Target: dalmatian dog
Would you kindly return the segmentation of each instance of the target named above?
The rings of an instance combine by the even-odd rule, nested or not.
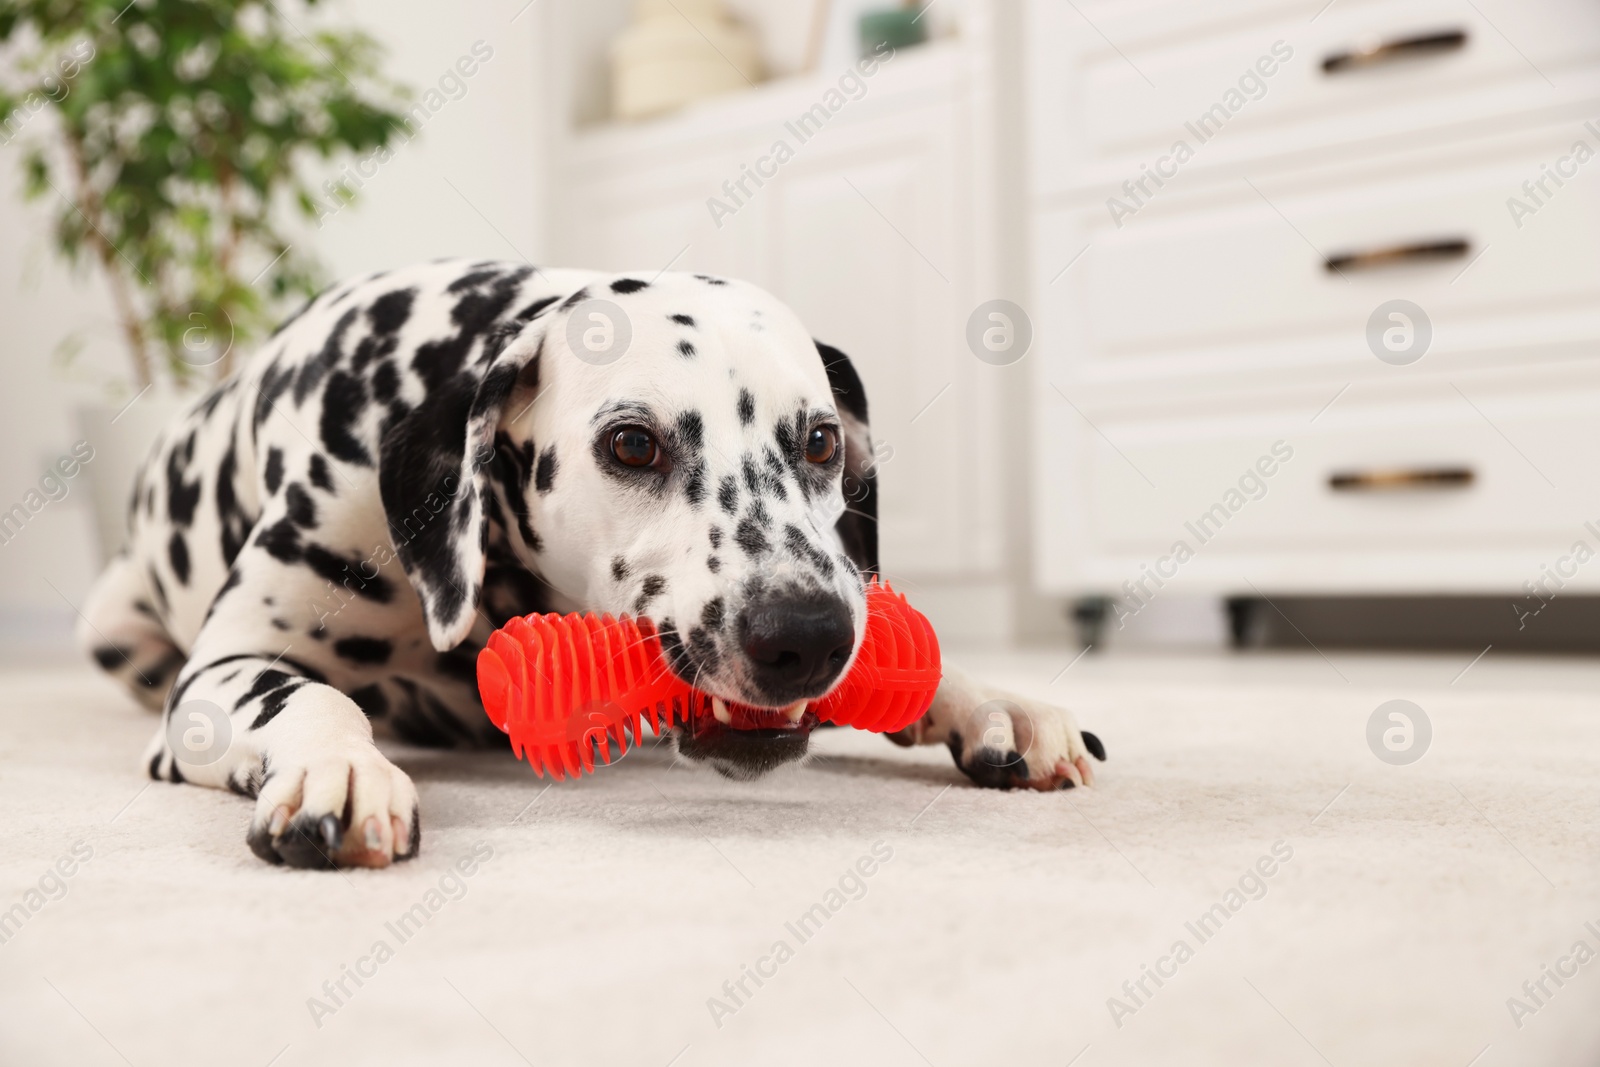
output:
[[[421,830],[416,786],[374,743],[375,727],[410,743],[440,746],[505,744],[476,697],[475,659],[493,629],[515,616],[552,610],[627,613],[651,619],[673,671],[713,697],[711,712],[672,730],[679,755],[741,779],[803,757],[816,717],[806,709],[847,671],[865,630],[864,581],[878,570],[873,453],[862,383],[845,354],[814,341],[789,309],[758,287],[700,274],[610,275],[491,262],[443,261],[377,274],[323,293],[288,321],[236,374],[196,401],[156,442],[132,493],[128,545],[96,583],[79,629],[80,640],[101,666],[164,718],[143,760],[151,778],[231,789],[255,801],[246,843],[261,860],[298,867],[382,866],[418,855]],[[947,743],[959,767],[982,787],[1047,789],[1090,784],[1102,747],[1067,711],[995,690],[948,669],[929,712],[892,739],[901,745]]]

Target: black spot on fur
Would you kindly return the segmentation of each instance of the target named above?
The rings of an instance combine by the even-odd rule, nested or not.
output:
[[[405,324],[411,314],[415,293],[414,289],[405,289],[390,292],[380,297],[368,308],[367,315],[373,332],[382,335],[394,334]]]
[[[625,559],[620,556],[615,556],[611,562],[611,574],[614,581],[620,582],[625,580],[629,573],[629,567]]]
[[[649,283],[637,279],[625,278],[611,282],[610,289],[613,293],[622,294],[633,293],[648,287]]]
[[[790,552],[809,560],[814,568],[825,576],[831,577],[835,571],[833,561],[823,552],[810,543],[801,530],[797,526],[790,524],[785,526],[785,543]]]
[[[720,664],[720,656],[715,639],[704,627],[693,627],[688,634],[688,645],[692,652],[692,657],[698,664],[700,673],[714,672]]]
[[[515,316],[518,321],[526,323],[535,318],[556,301],[557,297],[552,296],[539,299],[521,310]]]
[[[589,298],[589,293],[587,287],[583,287],[570,295],[561,305],[561,310],[569,310],[578,304]]]
[[[707,629],[713,631],[719,631],[724,624],[725,608],[724,598],[719,596],[706,603],[702,611],[701,620],[703,626]]]
[[[323,395],[323,404],[320,416],[320,430],[323,443],[333,457],[352,463],[368,466],[372,465],[372,458],[366,447],[355,436],[352,428],[364,412],[367,404],[367,390],[361,380],[338,370],[330,377]]]
[[[558,466],[554,446],[546,447],[540,455],[538,461],[535,476],[535,489],[542,494],[547,493],[551,491]]]
[[[234,710],[242,710],[247,704],[297,680],[294,676],[274,668],[269,668],[261,671],[254,680],[249,690],[236,701]]]
[[[678,354],[685,358],[692,358],[696,356],[697,352],[694,345],[689,340],[680,340],[676,346]]]
[[[368,576],[364,570],[376,570],[375,565],[365,560],[345,558],[321,545],[307,544],[303,551],[303,557],[308,566],[320,577],[338,586],[344,586],[360,596],[381,603],[389,603],[395,593],[392,583],[379,572]]]
[[[387,360],[378,364],[372,375],[371,384],[373,395],[378,402],[387,404],[393,401],[399,392],[400,380],[399,374],[393,362]]]
[[[685,495],[691,505],[698,508],[703,502],[706,494],[706,487],[705,466],[703,462],[696,462],[695,466],[685,484]]]
[[[720,559],[717,555],[708,556],[707,563],[707,568],[712,573],[718,573],[720,570]]]
[[[697,274],[693,276],[699,280],[713,286],[722,286],[728,284],[722,279],[701,274]]]
[[[306,399],[343,357],[343,346],[344,336],[358,317],[360,309],[352,306],[343,314],[318,353],[303,363],[294,377],[294,398],[296,405],[303,405]]]
[[[634,615],[642,615],[647,604],[665,589],[667,583],[665,578],[660,575],[652,574],[645,577],[641,586],[641,591],[634,605]]]
[[[294,376],[291,370],[273,365],[269,365],[263,376],[257,392],[252,428],[253,435],[257,434],[269,415],[275,411],[276,402],[291,385]]]
[[[331,477],[331,472],[327,462],[321,454],[314,454],[310,460],[308,474],[311,483],[316,487],[331,494],[336,491]]]
[[[302,552],[298,530],[286,516],[257,533],[255,545],[264,549],[274,558],[284,563],[293,563],[301,560]]]
[[[735,541],[745,554],[753,558],[762,556],[770,550],[770,543],[757,523],[749,517],[739,523],[735,533]]]
[[[260,729],[272,721],[283,709],[292,693],[306,684],[305,680],[301,680],[296,683],[285,686],[267,695],[262,701],[262,709],[251,725],[251,730]]]
[[[168,548],[168,556],[173,574],[181,585],[188,585],[190,570],[190,561],[187,544],[181,532],[174,531],[169,541]]]
[[[382,717],[388,710],[388,700],[379,685],[374,684],[354,690],[348,694],[368,719]]]
[[[761,473],[761,481],[764,488],[780,500],[787,500],[787,493],[783,481],[786,469],[777,454],[769,447],[764,453],[764,468]]]
[[[275,495],[280,489],[284,472],[284,464],[282,451],[275,447],[269,449],[264,470],[264,483],[269,495]]]
[[[737,484],[733,476],[725,476],[721,481],[718,492],[718,504],[724,512],[731,516],[735,514],[737,510],[738,495]]]
[[[315,503],[307,490],[299,483],[291,483],[287,488],[285,496],[290,521],[301,528],[314,529],[317,524],[317,512]]]
[[[738,402],[738,415],[741,425],[748,426],[754,422],[755,412],[755,404],[753,396],[748,389],[740,388]]]
[[[491,268],[473,271],[457,278],[447,287],[447,292],[454,294],[476,288],[499,277],[499,270]]]
[[[675,323],[693,328],[696,324],[694,319],[690,315],[678,313],[670,316],[671,321]]]
[[[368,665],[380,665],[388,662],[393,650],[392,643],[385,639],[355,636],[340,639],[334,642],[333,649],[337,655],[353,663]]]
[[[703,448],[704,440],[704,422],[698,411],[690,410],[680,415],[675,426],[681,443],[684,448],[694,451],[698,451]]]
[[[712,548],[720,548],[722,541],[723,533],[720,527],[712,525],[709,530],[709,539]]]
[[[218,468],[215,490],[215,498],[220,531],[220,547],[224,563],[231,566],[247,539],[249,530],[254,523],[253,518],[245,514],[238,500],[235,484],[237,472],[237,456],[232,440]]]
[[[200,480],[186,481],[184,476],[193,453],[195,434],[191,431],[184,447],[174,449],[168,453],[166,474],[168,514],[171,521],[177,526],[186,527],[192,523],[201,494],[202,486]]]
[[[411,361],[412,369],[423,378],[430,395],[446,388],[463,368],[471,348],[487,335],[518,294],[520,282],[514,273],[505,275],[486,288],[475,288],[463,293],[451,310],[451,320],[458,328],[456,335],[429,342],[418,347]]]

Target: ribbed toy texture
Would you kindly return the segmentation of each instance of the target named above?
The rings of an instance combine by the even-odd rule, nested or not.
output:
[[[656,733],[688,720],[694,710],[707,715],[710,698],[674,676],[662,655],[659,637],[649,619],[572,614],[545,614],[513,619],[493,634],[477,660],[478,685],[486,713],[509,736],[513,750],[542,775],[547,771],[559,780],[593,771],[596,754],[604,763],[641,741],[644,722]],[[810,708],[819,720],[882,733],[899,730],[918,719],[930,705],[941,675],[938,640],[928,620],[885,584],[875,581],[868,586],[866,632],[854,663],[842,682]]]

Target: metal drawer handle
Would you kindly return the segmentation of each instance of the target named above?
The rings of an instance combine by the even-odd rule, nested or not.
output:
[[[1342,273],[1347,270],[1362,270],[1409,264],[1458,259],[1466,257],[1471,252],[1471,242],[1465,239],[1452,238],[1441,240],[1410,243],[1363,251],[1337,254],[1325,258],[1325,269],[1331,273]]]
[[[1429,56],[1461,50],[1469,40],[1468,34],[1462,30],[1449,30],[1373,42],[1345,51],[1330,54],[1322,62],[1323,72],[1329,75],[1402,60]]]
[[[1340,492],[1378,492],[1437,489],[1466,489],[1475,483],[1475,471],[1466,467],[1439,467],[1435,468],[1397,468],[1333,473],[1328,479],[1330,489]]]

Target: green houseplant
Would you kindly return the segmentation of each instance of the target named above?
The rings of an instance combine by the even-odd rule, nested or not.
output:
[[[376,43],[359,31],[303,31],[285,12],[317,7],[318,0],[279,3],[235,0],[8,0],[0,6],[0,42],[16,75],[0,81],[0,144],[22,161],[28,196],[50,204],[56,249],[75,267],[99,271],[109,288],[133,386],[140,391],[164,377],[179,390],[227,375],[236,354],[270,329],[287,304],[315,292],[319,278],[315,260],[287,236],[286,220],[326,214],[328,197],[314,190],[307,172],[316,160],[388,150],[397,137],[407,137],[400,88],[378,77]],[[339,186],[331,194],[337,208],[353,194]]]
[[[177,411],[180,396],[228,376],[236,358],[319,285],[317,262],[289,224],[335,213],[355,197],[346,183],[325,180],[314,192],[311,175],[350,155],[388,160],[391,145],[414,134],[399,107],[407,94],[377,74],[378,46],[364,33],[311,28],[306,15],[320,0],[0,0],[0,157],[9,152],[25,169],[25,192],[50,209],[55,248],[75,270],[100,273],[111,296],[118,336],[129,360],[124,405],[86,403],[77,410],[78,431],[97,457],[87,469],[95,532],[102,560],[117,551],[125,537],[125,502],[138,465],[155,436]],[[58,351],[70,359],[83,339],[72,333]]]

